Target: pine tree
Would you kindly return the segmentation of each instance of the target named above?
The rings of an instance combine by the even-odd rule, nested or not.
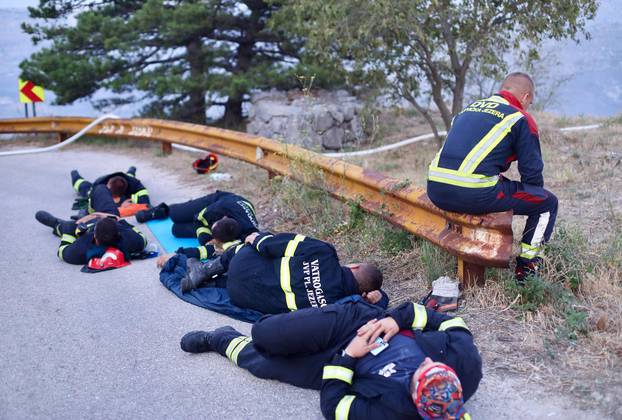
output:
[[[130,0],[40,0],[39,7],[29,8],[30,16],[35,23],[21,25],[35,43],[46,42],[46,46],[21,63],[22,77],[44,85],[55,93],[57,104],[68,104],[81,99],[91,99],[97,108],[136,102],[145,104],[142,115],[182,120],[204,124],[209,106],[222,105],[225,109],[222,124],[228,127],[238,127],[243,117],[242,104],[253,90],[274,87],[288,88],[297,84],[294,74],[306,71],[300,59],[303,40],[267,26],[271,15],[280,7],[278,3],[269,3],[259,0],[236,1],[232,0]],[[96,100],[92,97],[98,92],[106,92],[110,97]]]

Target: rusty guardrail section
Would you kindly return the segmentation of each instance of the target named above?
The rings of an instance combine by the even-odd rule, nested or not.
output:
[[[299,147],[264,138],[233,131],[194,124],[153,119],[120,119],[107,121],[93,127],[87,134],[115,138],[127,138],[161,142],[164,153],[171,153],[171,143],[182,144],[217,153],[262,167],[271,173],[286,175],[307,184],[324,189],[339,199],[356,201],[363,208],[380,216],[398,226],[443,248],[458,258],[458,275],[466,284],[483,283],[485,267],[508,267],[512,245],[511,212],[477,216],[463,215],[441,211],[432,204],[423,189],[340,160],[326,157]],[[66,117],[40,118],[0,120],[0,133],[33,133],[56,132],[61,140],[68,134],[75,133],[94,120],[90,118]]]

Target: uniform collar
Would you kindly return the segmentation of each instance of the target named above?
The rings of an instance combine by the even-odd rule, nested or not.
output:
[[[514,94],[508,91],[504,90],[500,91],[496,95],[500,96],[507,100],[510,104],[516,107],[522,111],[524,111],[523,107],[519,100],[516,98]]]
[[[342,266],[342,283],[344,288],[345,296],[356,295],[360,294],[359,288],[355,278],[350,268]]]

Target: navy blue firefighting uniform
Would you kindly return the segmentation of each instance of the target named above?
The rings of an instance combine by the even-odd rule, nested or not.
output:
[[[132,173],[116,172],[98,178],[92,183],[81,177],[78,177],[72,180],[73,189],[77,192],[80,197],[87,198],[89,199],[87,210],[91,213],[100,210],[95,210],[91,197],[94,187],[101,185],[106,186],[107,183],[112,177],[119,176],[126,180],[128,186],[125,194],[116,205],[119,206],[129,198],[133,204],[150,204],[150,200],[148,191],[141,182]]]
[[[523,110],[519,101],[510,92],[503,91],[488,98],[475,101],[456,116],[443,146],[429,167],[427,190],[429,198],[435,205],[444,210],[472,214],[480,214],[513,210],[514,215],[528,215],[521,242],[521,252],[516,262],[521,265],[537,261],[543,250],[543,244],[549,240],[556,220],[558,202],[555,195],[543,188],[543,164],[537,127],[532,117]],[[513,161],[517,161],[522,182],[508,180],[499,174],[508,170]]]
[[[196,237],[201,245],[197,248],[180,248],[177,252],[198,259],[206,259],[214,253],[214,247],[206,243],[213,239],[211,229],[211,225],[225,216],[229,217],[237,221],[242,229],[238,240],[243,240],[248,234],[259,231],[254,207],[250,201],[241,196],[226,191],[217,191],[203,197],[183,203],[169,205],[169,215],[173,222],[173,235],[179,237]],[[226,248],[232,244],[224,244]]]
[[[85,224],[78,224],[73,221],[63,221],[53,229],[54,233],[61,238],[57,254],[60,259],[68,263],[80,265],[86,264],[91,257],[99,255],[91,254],[97,247],[94,242],[94,227],[99,219],[94,219]],[[133,254],[141,252],[147,244],[145,235],[125,220],[118,220],[117,225],[122,240],[114,246],[124,253],[127,260]],[[104,184],[99,184],[94,186],[90,196],[95,211],[119,216],[119,212],[110,192]]]
[[[348,267],[341,266],[335,249],[331,244],[298,234],[284,233],[273,235],[269,233],[260,233],[252,244],[233,246],[221,256],[221,262],[227,271],[226,286],[233,304],[240,307],[253,309],[266,314],[274,314],[312,307],[322,307],[348,296],[360,294],[360,290],[352,272]]]
[[[230,327],[220,328],[213,333],[215,350],[257,377],[277,380],[301,387],[321,390],[321,411],[327,419],[420,419],[410,396],[410,381],[413,374],[425,357],[448,365],[455,370],[461,382],[465,401],[475,393],[482,377],[482,361],[470,332],[462,319],[435,312],[419,304],[405,303],[390,312],[361,301],[328,305],[320,309],[305,309],[291,313],[263,317],[253,325],[251,337],[247,337]],[[377,356],[369,354],[359,359],[341,356],[341,352],[356,334],[357,329],[373,318],[393,317],[403,331],[389,341],[389,346]]]

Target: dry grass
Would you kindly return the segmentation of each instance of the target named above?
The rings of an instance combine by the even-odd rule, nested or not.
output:
[[[613,409],[622,384],[617,373],[622,365],[622,225],[620,221],[622,206],[621,186],[622,129],[615,123],[593,131],[562,133],[552,127],[595,123],[589,119],[556,121],[554,117],[543,116],[541,139],[546,166],[545,175],[547,185],[560,199],[558,233],[551,245],[541,279],[535,281],[528,294],[513,287],[510,270],[491,270],[486,287],[466,291],[461,310],[475,333],[489,372],[511,373],[554,389],[569,391],[583,402],[596,404],[606,409]],[[426,243],[410,237],[411,246],[397,251],[383,246],[384,237],[392,235],[390,226],[374,218],[366,217],[357,224],[351,220],[358,217],[351,206],[336,207],[326,202],[326,197],[286,180],[275,188],[279,216],[274,221],[273,228],[293,228],[335,243],[344,261],[365,259],[376,262],[387,273],[386,289],[395,305],[408,300],[416,300],[425,294],[431,280],[442,274],[454,274],[453,261]],[[424,186],[427,165],[436,152],[435,142],[427,141],[386,153],[348,160],[354,163]],[[391,134],[389,142],[425,132],[403,127],[404,118],[397,116],[403,125],[393,127],[397,131],[404,129],[404,135]],[[514,232],[521,232],[525,220],[515,219]]]

